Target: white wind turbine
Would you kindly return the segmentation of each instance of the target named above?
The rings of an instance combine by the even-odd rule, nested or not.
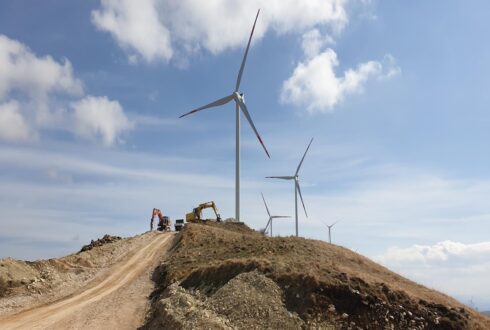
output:
[[[263,194],[261,193],[264,204],[267,212],[269,216],[269,219],[266,226],[264,230],[264,233],[266,233],[269,226],[270,224],[270,235],[272,238],[272,225],[273,219],[282,218],[292,218],[289,216],[277,216],[271,215],[266,202]]]
[[[329,225],[322,221],[322,222],[328,229],[329,242],[331,245],[331,229],[335,224],[339,222],[339,221],[334,222],[333,224]]]
[[[300,197],[306,217],[308,217],[304,202],[302,196],[300,187],[299,182],[299,172],[306,155],[313,141],[313,138],[312,138],[300,162],[294,175],[292,176],[270,176],[265,178],[271,178],[287,180],[294,180],[295,192],[295,222],[296,236],[298,236],[298,192]]]
[[[179,117],[180,118],[202,110],[223,105],[228,103],[233,100],[236,106],[236,160],[235,193],[235,218],[238,222],[240,219],[240,109],[242,110],[245,117],[249,123],[267,155],[270,159],[270,156],[254,124],[245,104],[244,94],[239,92],[239,89],[246,61],[254,30],[260,12],[259,8],[254,23],[243,58],[237,78],[235,89],[233,93],[220,99],[206,105],[193,110]]]

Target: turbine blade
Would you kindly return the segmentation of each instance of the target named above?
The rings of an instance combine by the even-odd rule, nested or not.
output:
[[[270,159],[270,155],[265,146],[252,120],[247,108],[245,104],[240,98],[236,98],[236,103],[237,101],[239,105],[249,123],[262,146],[265,152]]]
[[[264,204],[266,209],[269,216],[269,217],[271,216],[267,205],[264,197],[263,193],[261,193]]]
[[[180,116],[179,118],[181,118],[199,111],[213,107],[217,107],[218,106],[223,105],[229,102],[234,98],[234,94],[230,95],[215,101],[199,108],[193,110]]]
[[[236,93],[239,89],[246,61],[248,54],[249,49],[256,24],[260,11],[260,9],[259,9],[256,16],[251,33],[249,39],[242,61],[237,79],[235,91]]]
[[[295,178],[292,176],[268,176],[265,178],[274,178],[276,179],[291,180]]]
[[[320,221],[328,228],[329,227],[328,224],[321,220]]]
[[[306,217],[308,217],[307,213],[303,199],[301,192],[300,186],[298,182],[296,180],[295,184],[297,185],[297,189],[299,193],[300,198],[303,206]]]
[[[266,232],[271,222],[272,218],[270,217],[268,222],[267,223],[266,228],[265,226],[264,232]]]
[[[291,218],[291,216],[270,216],[275,219],[278,218]]]
[[[310,147],[312,142],[313,142],[313,138],[312,138],[302,158],[297,168],[295,175],[298,175],[300,169],[307,153]]]

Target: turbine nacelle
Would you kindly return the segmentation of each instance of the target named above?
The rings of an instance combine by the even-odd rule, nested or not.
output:
[[[244,94],[245,93],[235,92],[231,95],[233,95],[235,101],[239,103],[240,102],[241,102],[245,103],[245,99]]]

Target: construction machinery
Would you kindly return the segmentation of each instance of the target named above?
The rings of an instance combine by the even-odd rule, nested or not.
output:
[[[153,207],[152,216],[150,222],[150,230],[153,230],[155,217],[158,217],[159,219],[157,230],[162,231],[170,231],[171,229],[171,221],[169,217],[167,216],[163,216],[163,215],[160,209],[154,208]]]
[[[184,226],[184,219],[179,219],[175,220],[175,225],[174,223],[175,231],[179,232],[177,231],[180,231]]]
[[[203,203],[194,208],[192,212],[186,214],[186,221],[189,222],[193,223],[209,221],[216,221],[220,222],[221,221],[221,217],[215,204],[213,200],[209,202]],[[203,219],[202,215],[202,211],[208,208],[212,208],[216,216],[216,219]]]

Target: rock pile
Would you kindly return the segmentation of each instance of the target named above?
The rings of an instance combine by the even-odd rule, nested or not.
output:
[[[148,329],[158,329],[164,327],[179,329],[196,329],[200,328],[215,329],[238,329],[242,328],[251,329],[300,329],[305,324],[296,313],[289,312],[286,308],[283,299],[282,291],[276,283],[257,271],[239,274],[210,296],[206,296],[197,290],[187,290],[175,283],[167,288],[162,299],[157,303],[151,324],[147,325]]]
[[[79,253],[93,249],[95,247],[103,246],[103,245],[117,241],[122,239],[121,237],[117,236],[113,236],[107,234],[102,237],[102,238],[95,240],[97,241],[91,240],[91,244],[85,245],[83,246],[79,252]]]

